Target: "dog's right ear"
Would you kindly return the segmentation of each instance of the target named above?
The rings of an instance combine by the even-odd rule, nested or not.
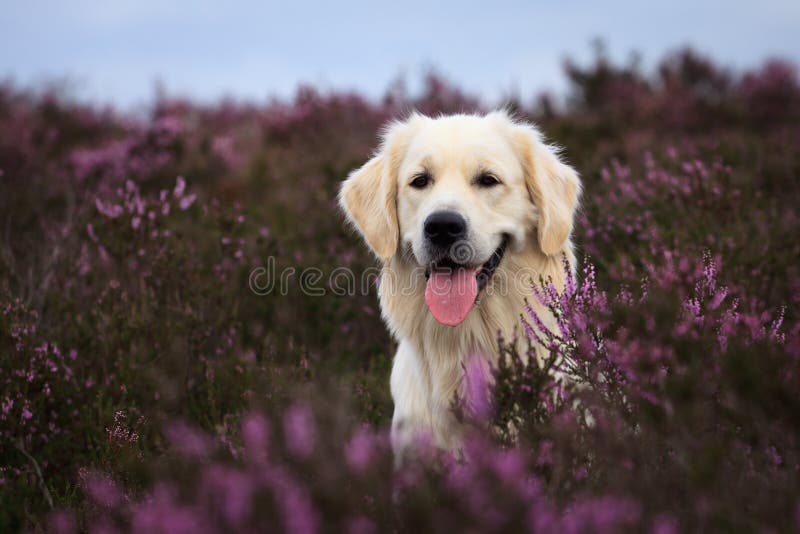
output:
[[[360,232],[371,249],[380,259],[387,260],[396,254],[399,241],[399,228],[397,214],[397,172],[405,145],[403,134],[415,116],[408,121],[395,123],[387,128],[380,150],[377,154],[359,169],[352,171],[341,187],[339,195],[339,203],[349,220]]]

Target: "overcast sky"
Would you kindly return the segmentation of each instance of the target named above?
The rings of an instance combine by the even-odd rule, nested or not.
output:
[[[440,2],[429,0],[293,2],[151,0],[2,0],[0,15],[0,76],[26,85],[67,76],[72,82],[74,96],[131,107],[152,98],[156,80],[170,93],[208,100],[224,95],[259,101],[270,95],[290,96],[299,82],[307,82],[326,88],[357,89],[371,96],[380,96],[392,80],[404,74],[411,88],[431,66],[466,89],[494,102],[513,88],[525,96],[543,89],[560,90],[565,86],[560,64],[567,55],[585,62],[592,54],[590,43],[595,36],[605,39],[612,57],[625,59],[632,50],[641,52],[646,66],[681,45],[691,45],[733,67],[746,68],[771,55],[800,60],[800,0],[718,1],[671,0],[660,5],[646,1],[515,1],[511,0]]]

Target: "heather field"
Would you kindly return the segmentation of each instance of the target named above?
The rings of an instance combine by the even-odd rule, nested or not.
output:
[[[800,527],[800,94],[796,65],[776,59],[740,73],[686,49],[667,56],[652,71],[598,57],[589,65],[565,64],[570,89],[564,104],[549,96],[521,95],[508,103],[517,116],[535,121],[580,172],[585,189],[575,235],[580,263],[577,277],[558,295],[545,280],[531,280],[531,293],[558,316],[558,330],[548,332],[530,310],[521,310],[520,334],[549,350],[548,368],[563,360],[573,380],[562,384],[509,347],[495,371],[495,385],[489,398],[473,387],[452,406],[476,431],[467,441],[468,463],[430,451],[402,472],[394,472],[387,434],[392,411],[388,380],[394,346],[381,321],[373,284],[361,275],[377,265],[359,238],[346,228],[334,200],[340,180],[369,157],[382,123],[415,109],[428,114],[483,110],[479,100],[432,74],[417,95],[397,84],[379,101],[302,87],[292,99],[253,104],[222,102],[209,106],[161,96],[138,116],[75,102],[58,91],[0,87],[0,532],[490,532],[501,531],[574,532],[797,531]],[[355,272],[357,287],[341,292],[331,274]],[[259,281],[268,269],[285,276],[272,288]]]

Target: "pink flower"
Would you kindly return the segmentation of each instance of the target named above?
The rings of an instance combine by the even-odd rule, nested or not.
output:
[[[245,418],[242,424],[242,437],[248,458],[257,462],[262,462],[266,460],[268,444],[269,430],[267,422],[262,415],[252,414]]]
[[[182,197],[185,191],[186,187],[186,182],[183,176],[178,176],[176,182],[173,192],[174,196],[178,198]]]
[[[97,242],[98,240],[97,236],[96,236],[92,223],[88,223],[86,229],[87,233],[90,238],[93,242]]]
[[[193,428],[182,422],[175,422],[165,427],[165,433],[169,441],[178,451],[191,458],[203,458],[209,455],[213,449],[213,443],[207,435],[197,429]]]
[[[546,466],[552,465],[553,461],[553,451],[554,445],[551,440],[544,440],[539,443],[537,458],[537,465]]]
[[[369,465],[373,457],[374,440],[370,432],[365,427],[359,427],[346,445],[344,451],[346,460],[350,468],[357,472],[363,472]]]
[[[464,398],[467,408],[472,416],[481,421],[485,421],[491,414],[492,409],[490,395],[490,387],[491,371],[488,362],[485,357],[479,354],[474,354],[467,360],[464,378]]]
[[[184,211],[188,209],[196,200],[196,193],[191,194],[186,196],[180,199],[179,204],[180,209]]]
[[[283,423],[285,443],[287,448],[292,455],[302,458],[309,456],[313,450],[315,445],[316,435],[312,413],[308,407],[303,405],[295,404],[288,409],[284,415]]]
[[[119,217],[123,211],[123,207],[117,204],[107,203],[98,198],[95,201],[95,205],[97,209],[101,214],[105,216],[113,219]]]
[[[81,470],[79,474],[81,484],[84,490],[95,503],[106,508],[113,508],[119,505],[122,501],[124,496],[121,490],[117,487],[116,483],[105,475],[97,472]]]

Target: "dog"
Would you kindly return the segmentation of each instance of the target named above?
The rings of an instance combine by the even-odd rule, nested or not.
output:
[[[499,358],[498,337],[523,343],[517,333],[522,312],[532,293],[532,283],[543,277],[562,289],[565,282],[564,258],[574,267],[574,257],[571,233],[582,186],[577,172],[560,158],[559,150],[545,143],[539,129],[500,110],[483,115],[461,114],[431,118],[416,112],[385,127],[379,149],[367,163],[350,173],[340,188],[339,203],[347,218],[382,263],[378,293],[383,318],[398,344],[389,383],[394,404],[390,441],[396,458],[404,458],[421,438],[446,451],[459,451],[465,430],[452,411],[452,401],[464,391],[464,369],[474,357],[489,365]],[[548,315],[530,298],[530,305],[544,318]]]

